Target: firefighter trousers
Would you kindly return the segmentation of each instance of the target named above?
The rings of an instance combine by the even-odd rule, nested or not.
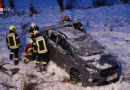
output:
[[[48,53],[44,53],[42,54],[38,54],[38,58],[36,64],[40,64],[40,62],[43,62],[41,64],[46,65],[49,61],[49,57]]]
[[[19,57],[18,58],[19,54],[19,48],[16,49],[11,49],[10,54],[10,60],[12,60],[14,55],[15,55],[15,59],[13,60],[18,61]]]

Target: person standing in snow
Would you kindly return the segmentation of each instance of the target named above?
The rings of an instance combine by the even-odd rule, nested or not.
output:
[[[15,60],[14,58],[15,62],[14,62],[16,66],[19,62],[19,49],[21,46],[19,35],[15,32],[16,28],[14,25],[11,25],[9,28],[10,31],[9,32],[6,37],[6,43],[9,50],[10,48],[10,60],[14,59],[13,58],[13,55],[15,55]]]
[[[35,31],[34,34],[35,38],[36,37],[33,43],[34,51],[34,53],[36,53],[38,58],[36,62],[36,67],[40,66],[44,68],[44,66],[45,68],[49,60],[48,55],[49,57],[48,52],[48,48],[47,47],[45,38],[43,36],[42,37],[38,31]],[[40,65],[40,63],[41,63],[41,64]]]
[[[62,23],[71,22],[71,21],[68,15],[64,16],[64,19],[59,23]]]
[[[75,19],[72,25],[73,28],[78,30],[84,32],[83,30],[83,26],[81,22],[77,19]]]
[[[34,23],[31,23],[31,26],[29,30],[30,34],[30,38],[33,40],[35,38],[34,33],[36,30],[39,31],[39,27]]]

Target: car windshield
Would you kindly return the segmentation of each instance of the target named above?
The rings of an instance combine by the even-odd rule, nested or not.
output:
[[[70,39],[70,42],[69,42],[73,48],[73,50],[72,48],[73,52],[81,56],[86,56],[102,53],[103,51],[103,47],[95,40],[89,35],[87,34],[81,34],[83,35],[79,35]]]
[[[87,33],[85,34],[86,33],[81,33],[81,32],[77,30],[73,30],[72,28],[64,28],[62,29],[63,28],[59,29],[60,32],[61,30],[63,34],[66,35],[67,39],[66,37],[66,42],[65,42],[60,46],[64,45],[62,46],[66,46],[65,43],[67,42],[69,46],[69,47],[73,53],[74,53],[81,56],[88,56],[98,54],[103,52],[103,47],[95,40],[88,34]],[[65,40],[61,40],[62,42]],[[56,35],[56,32],[55,33]],[[68,46],[67,47],[68,49]]]

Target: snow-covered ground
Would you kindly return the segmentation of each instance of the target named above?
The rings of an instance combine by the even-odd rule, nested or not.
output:
[[[59,23],[59,21],[60,13],[58,8],[54,8],[38,9],[39,13],[30,17],[29,16],[29,12],[30,11],[26,10],[23,15],[16,15],[10,16],[6,18],[0,18],[0,62],[3,63],[11,63],[4,66],[8,69],[19,68],[20,70],[19,72],[11,77],[1,72],[0,73],[0,90],[32,90],[30,89],[24,89],[22,88],[30,85],[34,88],[32,89],[41,90],[129,90],[130,86],[130,61],[129,63],[130,57],[130,5],[126,4],[127,5],[120,5],[110,6],[106,6],[98,8],[93,8],[84,10],[80,9],[65,10],[63,15],[68,14],[72,20],[76,18],[80,19],[89,34],[90,34],[99,42],[110,52],[118,58],[122,63],[122,74],[121,79],[117,82],[109,85],[103,86],[84,87],[79,84],[74,84],[70,83],[68,74],[63,70],[55,65],[55,63],[51,62],[49,64],[47,70],[47,72],[37,72],[35,68],[35,62],[32,62],[28,64],[24,64],[22,60],[20,61],[19,65],[15,66],[14,67],[13,61],[9,61],[9,51],[6,46],[6,34],[8,33],[9,29],[8,29],[10,25],[14,25],[18,28],[16,30],[20,36],[21,40],[23,46],[20,51],[20,56],[23,60],[23,49],[26,44],[28,37],[29,39],[29,34],[23,35],[23,30],[20,28],[22,24],[29,24],[30,26],[31,22],[33,22],[37,24],[37,25],[41,27]],[[9,87],[5,88],[4,85],[9,85]],[[11,74],[10,70],[8,72]],[[9,88],[11,89],[6,89]]]

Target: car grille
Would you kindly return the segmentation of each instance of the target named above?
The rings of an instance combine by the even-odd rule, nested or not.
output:
[[[117,66],[113,67],[108,69],[102,70],[100,74],[102,77],[106,77],[114,74],[115,73],[119,72],[119,67]]]

